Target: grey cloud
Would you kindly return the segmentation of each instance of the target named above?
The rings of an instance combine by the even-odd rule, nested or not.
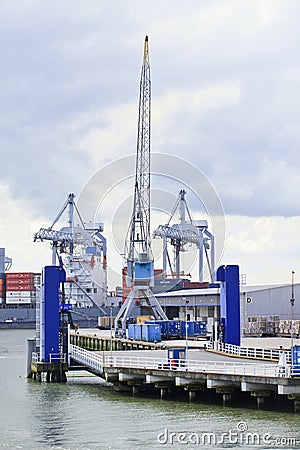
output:
[[[179,105],[177,110],[171,111],[166,126],[152,134],[156,151],[178,155],[193,162],[208,176],[221,196],[226,213],[257,215],[298,215],[296,195],[300,188],[299,172],[299,70],[296,56],[299,52],[299,35],[297,1],[284,2],[283,14],[263,25],[258,23],[259,9],[266,2],[256,1],[240,2],[229,1],[226,13],[223,1],[208,1],[172,2],[172,8],[165,2],[154,1],[140,8],[140,2],[68,1],[56,3],[34,1],[28,2],[18,1],[4,2],[0,19],[0,49],[3,66],[0,75],[1,112],[0,117],[1,180],[10,184],[14,196],[28,198],[32,201],[33,214],[54,214],[69,190],[78,192],[90,175],[97,169],[94,158],[79,147],[79,143],[93,127],[106,129],[105,110],[129,102],[137,102],[143,35],[149,33],[154,97],[188,89],[203,90],[215,84],[236,84],[240,90],[240,102],[204,112],[201,105]],[[99,166],[114,151],[99,149]],[[219,8],[223,16],[213,16],[214,8]],[[115,129],[125,126],[125,120],[115,124]]]

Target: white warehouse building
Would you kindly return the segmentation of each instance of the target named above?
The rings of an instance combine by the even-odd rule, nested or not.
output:
[[[281,321],[283,327],[285,321],[296,320],[300,320],[300,284],[294,284],[294,306],[291,305],[292,289],[292,285],[280,285],[240,286],[241,310],[241,321],[247,330],[247,323],[259,322],[263,325],[264,322]],[[184,320],[187,316],[189,320],[203,320],[207,322],[208,330],[211,331],[213,323],[218,321],[219,317],[220,299],[220,288],[214,287],[215,288],[183,290],[155,294],[170,319],[177,318]]]

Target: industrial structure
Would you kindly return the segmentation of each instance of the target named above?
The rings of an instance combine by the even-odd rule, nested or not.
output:
[[[246,319],[246,303],[250,310],[260,296],[258,291],[250,291],[240,286],[239,267],[235,265],[220,266],[215,272],[214,239],[205,220],[193,222],[185,200],[185,191],[181,189],[174,211],[179,207],[181,223],[170,226],[170,221],[164,226],[160,225],[153,235],[164,240],[163,270],[158,274],[166,276],[168,262],[171,275],[177,282],[181,275],[180,255],[186,244],[195,244],[199,250],[199,283],[203,281],[204,261],[205,254],[212,284],[205,289],[190,289],[153,295],[154,277],[154,260],[151,247],[150,222],[150,161],[151,89],[148,36],[145,40],[140,88],[139,111],[133,209],[125,245],[127,265],[125,274],[130,291],[115,318],[115,337],[112,333],[112,307],[110,311],[110,336],[97,336],[94,330],[89,337],[76,328],[71,332],[72,322],[71,311],[74,303],[79,304],[81,294],[100,307],[105,301],[107,291],[106,280],[106,239],[102,236],[103,224],[83,223],[74,201],[74,194],[70,194],[50,228],[42,228],[34,235],[34,240],[49,240],[52,244],[52,264],[43,268],[42,272],[37,313],[37,328],[36,339],[28,341],[28,376],[40,381],[46,377],[46,381],[63,382],[67,381],[66,372],[70,370],[87,370],[114,384],[117,389],[132,390],[133,394],[148,385],[159,388],[163,399],[173,387],[187,390],[191,401],[199,393],[213,389],[223,396],[223,404],[230,404],[237,390],[257,397],[257,405],[260,409],[267,399],[282,395],[294,400],[294,411],[300,411],[300,346],[291,345],[291,351],[285,351],[281,348],[271,352],[260,349],[260,362],[255,349],[241,348],[241,319]],[[162,336],[186,338],[185,348],[169,348],[162,358],[132,356],[125,358],[123,353],[112,355],[112,351],[136,348],[166,350],[166,343],[160,343]],[[206,344],[193,360],[190,356],[188,338],[206,338],[207,325],[211,325],[212,342]],[[19,274],[5,278],[11,288],[34,287],[34,276]],[[141,313],[144,307],[152,316],[143,323],[128,324],[138,299]],[[289,301],[292,319],[296,316],[296,287],[293,278],[291,295]],[[57,231],[52,228],[68,209],[68,225]],[[92,273],[98,262],[101,266],[105,275],[98,284]],[[233,356],[255,358],[250,362],[228,360],[228,355]],[[175,258],[173,266],[168,252],[167,244],[173,245]],[[221,353],[206,360],[204,349]],[[0,251],[0,269],[4,269],[5,262],[4,253]],[[74,215],[76,211],[81,225],[75,225]],[[263,294],[271,298],[274,291]],[[286,289],[282,294],[286,302]],[[295,330],[291,330],[292,343]],[[272,297],[272,307],[277,307]]]
[[[58,260],[62,259],[63,265],[66,271],[65,295],[67,301],[71,304],[78,307],[88,307],[96,304],[100,309],[106,303],[107,291],[106,246],[106,238],[101,234],[103,230],[103,223],[84,222],[78,210],[74,200],[75,195],[70,193],[58,214],[49,228],[41,228],[34,236],[34,241],[50,241],[52,246],[52,265],[56,265]],[[68,214],[68,225],[62,228],[58,231],[52,228],[61,218],[66,210]],[[75,225],[75,212],[80,223]]]
[[[181,252],[185,251],[185,244],[192,244],[197,246],[199,254],[198,261],[198,272],[199,282],[203,282],[204,272],[204,254],[209,272],[209,277],[212,283],[215,281],[215,255],[214,236],[208,229],[208,224],[207,220],[192,220],[191,215],[185,197],[186,191],[181,188],[179,195],[168,222],[164,225],[160,225],[153,233],[153,238],[163,238],[163,272],[166,277],[169,268],[172,277],[180,279],[183,275],[181,269],[180,256]],[[179,224],[170,224],[177,210],[179,210]],[[168,243],[173,247],[174,255],[174,262],[171,260],[168,249]]]
[[[240,285],[240,305],[241,327],[244,336],[283,336],[290,337],[292,330],[295,335],[300,335],[300,302],[296,300],[293,307],[290,302],[292,288],[290,284],[283,284],[279,285],[264,285],[252,286]],[[208,332],[212,334],[215,327],[219,324],[219,320],[221,316],[220,305],[220,296],[221,286],[201,289],[196,289],[180,290],[169,292],[165,292],[155,295],[170,319],[176,317],[182,320],[188,315],[188,320],[201,320],[206,322]],[[296,283],[294,287],[294,295],[296,299],[300,297],[300,284]]]
[[[127,321],[134,306],[137,298],[139,298],[150,307],[156,319],[167,319],[167,317],[151,290],[151,287],[154,283],[154,261],[151,246],[150,221],[150,159],[151,137],[151,86],[150,67],[148,43],[148,36],[145,37],[144,48],[140,85],[139,107],[137,141],[136,162],[136,169],[134,190],[133,209],[125,245],[125,252],[127,263],[127,283],[131,288],[130,292],[115,319],[115,333],[119,334],[119,328],[121,328],[121,333],[125,335],[126,329]]]

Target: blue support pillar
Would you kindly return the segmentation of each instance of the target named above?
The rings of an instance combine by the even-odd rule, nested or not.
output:
[[[40,327],[41,349],[41,360],[45,362],[50,362],[50,354],[59,354],[59,329],[60,325],[59,308],[59,289],[60,283],[66,281],[66,274],[64,269],[59,266],[45,266],[42,273],[41,311],[40,312],[41,316]]]
[[[217,280],[221,282],[220,299],[220,320],[223,331],[223,339],[224,343],[240,346],[241,342],[241,334],[240,327],[241,329],[240,306],[240,296],[239,273],[239,266],[235,265],[229,265],[225,266],[220,266],[217,271]]]

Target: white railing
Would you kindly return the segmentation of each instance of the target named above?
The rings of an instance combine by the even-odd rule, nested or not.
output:
[[[50,363],[57,363],[57,362],[61,363],[65,363],[67,361],[66,354],[54,353],[50,353],[49,356]]]
[[[39,353],[35,352],[32,352],[32,362],[38,362],[39,360]]]
[[[50,363],[56,363],[58,362],[63,363],[67,362],[67,356],[66,354],[54,353],[50,353],[49,356]],[[32,362],[40,362],[40,354],[36,352],[32,352]]]
[[[103,356],[103,354],[86,350],[70,344],[71,356],[74,360],[98,371],[103,372],[105,368],[111,367],[120,369],[124,368],[141,369],[152,369],[164,371],[174,370],[178,370],[195,373],[212,373],[234,375],[242,375],[272,377],[286,377],[290,376],[290,366],[280,366],[276,364],[272,364],[235,362],[186,360],[181,360],[160,358],[123,355],[113,355]]]
[[[76,361],[84,365],[96,370],[100,372],[103,372],[104,360],[103,356],[101,353],[93,352],[86,350],[74,345],[70,344],[70,356]]]
[[[260,348],[242,347],[230,344],[226,344],[217,342],[219,343],[209,343],[207,348],[215,350],[237,356],[242,357],[249,358],[264,359],[278,361],[282,353],[282,349],[270,349]],[[288,363],[290,359],[290,351],[285,351]]]

